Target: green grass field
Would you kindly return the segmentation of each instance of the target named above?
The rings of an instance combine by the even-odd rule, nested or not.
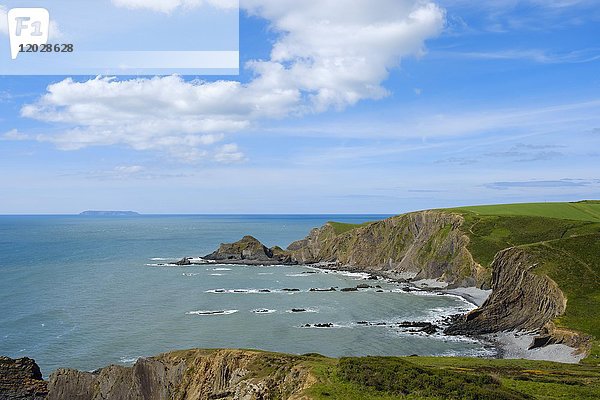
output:
[[[541,217],[582,221],[600,222],[600,201],[583,201],[571,203],[529,203],[517,204],[476,206],[455,208],[449,210],[456,211],[465,211],[472,212],[478,215],[513,216],[522,216]]]
[[[421,357],[370,357],[333,359],[312,357],[307,363],[319,381],[305,393],[312,399],[342,399],[346,400],[361,399],[453,399],[476,400],[528,399],[600,399],[600,367],[522,360],[492,360],[471,358]]]

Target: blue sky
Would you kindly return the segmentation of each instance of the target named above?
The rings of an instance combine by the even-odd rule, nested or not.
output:
[[[48,9],[51,21],[49,42],[53,44],[62,43],[74,44],[75,52],[64,54],[48,53],[41,55],[44,64],[40,64],[40,54],[22,54],[15,60],[0,56],[0,73],[25,75],[90,74],[105,73],[152,74],[156,73],[165,74],[183,72],[169,66],[175,62],[181,67],[186,64],[185,53],[177,57],[162,52],[186,52],[190,63],[196,67],[196,73],[208,73],[206,69],[198,67],[198,63],[207,60],[206,51],[239,51],[239,8],[236,0],[218,2],[218,7],[192,0],[143,1],[147,7],[143,8],[138,0],[90,0],[79,2],[68,0],[29,0],[26,5],[30,7],[44,7]],[[24,3],[20,0],[0,0],[0,35],[6,34],[6,11],[12,8],[22,7]],[[0,40],[0,55],[9,52],[9,40]],[[225,68],[234,68],[227,66],[217,72],[224,73]],[[125,65],[130,68],[123,72]],[[144,70],[136,66],[143,65]],[[149,55],[159,53],[154,57]]]
[[[342,1],[241,0],[240,39],[242,70],[240,77],[149,77],[145,78],[45,77],[0,77],[0,213],[71,213],[89,209],[129,209],[149,213],[394,213],[427,208],[471,204],[600,199],[600,7],[594,0],[490,1],[477,5],[465,0],[426,1],[357,0],[352,10]]]

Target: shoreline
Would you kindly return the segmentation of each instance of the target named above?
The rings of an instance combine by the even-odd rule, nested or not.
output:
[[[430,279],[412,280],[415,276],[411,274],[400,274],[383,271],[370,271],[354,267],[341,265],[333,262],[324,262],[309,264],[292,264],[253,262],[231,262],[230,260],[216,261],[203,260],[199,263],[197,258],[190,265],[228,265],[269,266],[273,267],[282,266],[295,266],[309,268],[328,272],[351,273],[365,275],[364,280],[381,279],[392,283],[408,285],[409,289],[459,297],[464,301],[477,308],[481,307],[492,293],[491,289],[485,290],[474,287],[462,287],[448,288],[448,283]],[[565,363],[578,363],[581,359],[585,358],[585,354],[575,354],[577,349],[561,344],[554,344],[535,349],[528,349],[536,335],[530,332],[526,333],[520,332],[496,332],[483,335],[463,335],[472,339],[478,340],[484,344],[493,346],[496,351],[495,359],[523,359],[539,361],[551,361]],[[165,266],[181,267],[181,265],[167,264]]]
[[[562,344],[553,344],[533,349],[529,348],[536,334],[531,332],[499,332],[482,335],[464,335],[468,337],[493,346],[496,351],[495,359],[522,359],[536,361],[547,361],[572,364],[578,364],[586,355],[582,353],[576,353],[578,349]],[[462,287],[447,289],[448,284],[432,279],[425,279],[414,281],[408,279],[389,276],[395,274],[383,274],[382,271],[376,273],[354,268],[344,268],[334,264],[336,268],[331,268],[332,262],[321,266],[311,265],[304,265],[312,268],[345,272],[361,273],[401,284],[407,284],[414,289],[437,293],[442,293],[459,297],[477,308],[481,307],[492,293],[492,289],[484,290],[473,287]]]

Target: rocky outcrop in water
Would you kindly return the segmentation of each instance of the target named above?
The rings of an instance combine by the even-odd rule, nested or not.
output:
[[[278,264],[292,264],[296,263],[292,258],[290,254],[279,247],[268,248],[255,238],[251,236],[245,236],[240,240],[233,243],[222,243],[216,251],[203,257],[203,259],[232,264],[259,264],[263,265]]]
[[[7,357],[0,356],[0,400],[40,400],[45,399],[48,392],[47,386],[47,382],[43,380],[42,375],[38,366],[35,361],[29,358],[12,359]]]

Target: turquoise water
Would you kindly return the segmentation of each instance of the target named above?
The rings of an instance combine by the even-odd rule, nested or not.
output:
[[[473,307],[460,298],[422,293],[404,293],[398,285],[382,281],[365,281],[362,277],[321,271],[303,267],[261,267],[208,265],[185,267],[155,266],[183,256],[201,256],[212,251],[222,242],[232,242],[250,233],[268,245],[286,246],[292,241],[304,237],[310,229],[330,220],[357,222],[379,219],[383,216],[149,216],[125,218],[101,218],[70,216],[0,216],[0,354],[15,357],[29,356],[37,360],[46,376],[58,366],[91,370],[110,364],[129,364],[137,358],[175,349],[228,347],[261,349],[293,353],[317,352],[330,356],[367,355],[487,355],[491,350],[470,339],[409,333],[389,326],[360,326],[359,321],[377,322],[411,320],[432,321]],[[351,287],[361,283],[381,285],[383,293],[371,289],[358,292],[309,292],[310,288]],[[306,328],[302,325],[332,322],[333,328]],[[299,292],[283,292],[284,288],[299,289]],[[207,311],[225,313],[204,316]],[[307,312],[290,312],[295,307]]]

